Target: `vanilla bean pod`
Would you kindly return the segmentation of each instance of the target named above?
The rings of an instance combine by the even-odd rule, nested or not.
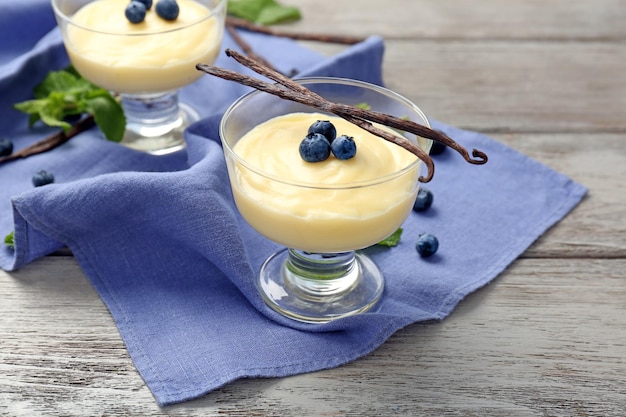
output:
[[[283,31],[252,23],[244,19],[228,16],[225,21],[232,26],[252,32],[260,33],[275,36],[289,38],[295,40],[313,41],[349,45],[353,45],[364,41],[364,38],[338,35],[300,33],[288,31]]]
[[[226,52],[227,56],[234,58],[236,61],[262,75],[264,75],[282,85],[293,91],[297,91],[303,95],[310,95],[312,104],[316,107],[323,110],[327,110],[339,116],[373,134],[402,147],[414,154],[427,165],[427,176],[419,178],[420,182],[428,182],[433,178],[435,168],[431,157],[420,147],[403,136],[394,135],[373,125],[373,124],[364,118],[357,115],[351,115],[346,112],[341,112],[333,111],[335,104],[322,97],[298,83],[278,72],[272,71],[262,67],[259,63],[248,57],[231,50],[227,48]]]
[[[455,150],[468,162],[474,164],[483,164],[487,162],[488,158],[484,152],[474,149],[472,152],[472,156],[479,159],[472,159],[466,149],[448,136],[441,132],[412,121],[395,117],[384,113],[363,109],[348,105],[339,103],[331,103],[292,80],[283,76],[279,73],[273,71],[252,58],[241,54],[227,48],[226,55],[233,58],[238,62],[254,71],[271,79],[279,83],[292,90],[297,89],[302,93],[307,91],[316,96],[319,100],[323,100],[329,106],[322,109],[326,111],[340,116],[349,115],[357,118],[364,119],[397,129],[418,135],[422,137],[440,142]]]
[[[487,162],[487,156],[484,152],[474,149],[472,153],[476,160],[471,159],[467,151],[460,145],[443,133],[417,123],[382,113],[363,109],[343,104],[330,102],[298,83],[278,72],[271,70],[255,60],[232,50],[227,49],[226,54],[252,70],[276,82],[277,84],[270,83],[229,70],[199,63],[196,68],[208,74],[239,83],[276,96],[310,106],[339,116],[384,139],[394,143],[413,153],[427,165],[428,173],[425,177],[420,177],[420,182],[427,182],[431,180],[434,174],[434,164],[430,156],[414,143],[403,137],[390,134],[381,129],[376,128],[371,122],[375,122],[390,127],[418,135],[425,138],[439,141],[459,152],[465,160],[473,164],[483,164]]]
[[[239,46],[245,54],[249,56],[258,61],[267,67],[273,70],[278,72],[278,70],[268,61],[261,56],[254,52],[252,48],[237,32],[236,26],[228,22],[227,22],[225,26],[227,31],[233,39]]]
[[[333,104],[324,99],[321,102],[308,88],[305,92],[291,90],[251,77],[223,68],[201,64],[197,64],[197,69],[214,76],[227,80],[233,81],[276,96],[288,100],[293,101],[313,107],[317,108],[323,111],[331,107],[327,104]],[[374,132],[374,126],[366,120],[349,115],[337,114],[339,116],[360,126],[376,135],[392,142],[404,148],[415,155],[427,164],[429,168],[429,174],[425,177],[420,177],[420,182],[427,182],[432,178],[434,166],[430,157],[418,146],[404,137],[389,134],[379,135],[380,129]]]
[[[421,147],[403,137],[392,134],[375,126],[367,120],[342,114],[340,116],[350,122],[375,135],[402,147],[417,156],[420,160],[426,164],[427,168],[427,172],[426,176],[420,176],[419,181],[423,183],[429,182],[434,177],[435,166],[433,161],[429,154],[424,151]]]
[[[95,121],[93,115],[89,115],[75,123],[67,132],[64,131],[60,131],[46,138],[7,156],[0,157],[0,163],[8,162],[14,160],[46,152],[66,142],[80,133],[89,129],[95,125]]]
[[[488,160],[488,156],[482,151],[475,149],[472,150],[472,156],[477,159],[472,159],[467,150],[443,132],[432,129],[409,120],[402,119],[386,114],[374,111],[361,109],[351,106],[339,103],[333,103],[333,107],[328,110],[335,114],[339,113],[362,117],[368,120],[394,128],[418,135],[422,137],[440,142],[446,145],[456,151],[469,163],[479,165],[485,164]]]

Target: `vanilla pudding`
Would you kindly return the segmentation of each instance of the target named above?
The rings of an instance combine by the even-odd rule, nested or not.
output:
[[[340,118],[314,113],[292,113],[277,117],[259,125],[243,136],[234,146],[233,152],[239,157],[232,161],[228,158],[232,188],[238,209],[247,222],[260,233],[272,240],[290,248],[313,252],[343,252],[367,247],[387,237],[403,223],[411,209],[416,196],[420,162],[415,155]],[[348,160],[339,160],[332,156],[321,162],[305,162],[299,154],[299,144],[306,134],[309,126],[317,120],[329,120],[335,125],[338,135],[352,136],[357,146],[356,156]]]
[[[120,93],[131,94],[146,94],[178,89],[198,79],[202,74],[194,68],[197,63],[213,63],[219,51],[224,30],[217,19],[208,8],[192,0],[178,0],[180,12],[176,20],[168,21],[159,17],[153,7],[147,12],[144,22],[133,24],[125,18],[125,9],[130,0],[97,0],[85,5],[72,16],[65,38],[65,45],[72,63],[81,75],[100,87]]]

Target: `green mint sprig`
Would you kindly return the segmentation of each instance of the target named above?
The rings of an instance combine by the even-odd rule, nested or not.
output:
[[[4,237],[4,244],[10,247],[14,247],[14,230]]]
[[[96,86],[82,77],[71,66],[63,70],[49,72],[43,81],[34,88],[34,99],[25,101],[15,104],[14,108],[30,115],[29,120],[29,126],[33,126],[36,122],[40,121],[49,126],[61,127],[66,133],[72,126],[66,119],[70,117],[88,113],[93,115],[95,122],[108,140],[116,142],[121,141],[125,130],[126,120],[123,110],[119,102],[106,90]]]
[[[295,7],[283,5],[274,0],[228,0],[228,14],[262,25],[269,25],[299,20],[301,16],[300,10]]]
[[[385,239],[377,243],[376,245],[382,246],[393,247],[397,246],[400,242],[402,233],[403,233],[403,229],[402,228],[398,228],[397,230]]]

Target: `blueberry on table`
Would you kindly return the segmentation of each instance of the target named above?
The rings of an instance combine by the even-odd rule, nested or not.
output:
[[[156,5],[155,10],[156,8],[157,15],[166,20],[172,21],[177,19],[179,12],[179,8],[178,3],[174,0],[159,0]]]
[[[299,147],[299,151],[302,158],[303,159],[308,162],[320,162],[325,160],[330,156],[331,150],[330,144],[326,137],[319,133],[314,133],[306,136],[301,142]]]
[[[439,244],[438,240],[434,235],[427,233],[423,233],[419,235],[416,247],[417,252],[423,257],[428,257],[436,253],[438,249]]]
[[[0,138],[0,156],[6,156],[10,155],[13,151],[13,142],[5,138]]]
[[[153,2],[153,0],[135,0],[133,1],[138,1],[145,5],[146,10],[147,10],[151,9]]]
[[[35,187],[43,186],[54,182],[54,176],[50,173],[44,170],[40,170],[39,172],[35,174],[32,178],[32,182]]]
[[[424,187],[421,187],[418,192],[413,207],[413,211],[424,211],[428,209],[432,205],[434,198],[433,193],[428,189]]]
[[[135,24],[140,23],[145,20],[146,12],[146,7],[144,3],[137,0],[132,0],[128,5],[125,10],[125,16],[130,22]]]
[[[326,120],[318,120],[311,125],[308,130],[308,134],[318,133],[324,135],[330,144],[336,137],[337,132],[335,127],[330,121]]]
[[[357,151],[356,144],[353,138],[349,136],[345,135],[341,135],[331,142],[331,150],[333,154],[337,159],[342,160],[346,160],[351,158],[355,156]]]

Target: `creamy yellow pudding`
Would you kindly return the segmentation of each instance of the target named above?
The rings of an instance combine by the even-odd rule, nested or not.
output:
[[[231,183],[237,207],[248,223],[259,232],[270,239],[291,248],[312,252],[343,252],[367,247],[387,237],[403,223],[412,207],[418,187],[417,182],[420,164],[415,155],[340,118],[314,113],[294,113],[277,117],[255,127],[237,142],[233,150],[238,157],[231,165]],[[299,154],[299,144],[306,134],[309,126],[317,120],[330,120],[335,126],[338,134],[352,136],[357,146],[356,156],[348,160],[339,160],[332,156],[321,162],[305,162]]]
[[[79,73],[98,86],[120,93],[132,94],[155,93],[178,89],[198,79],[202,74],[194,68],[197,63],[213,63],[219,51],[223,33],[221,25],[208,8],[192,0],[178,0],[180,12],[176,20],[168,21],[159,17],[153,7],[147,13],[144,21],[135,25],[125,18],[125,9],[130,0],[98,0],[85,5],[72,16],[72,24],[68,25],[65,44],[70,59]]]

